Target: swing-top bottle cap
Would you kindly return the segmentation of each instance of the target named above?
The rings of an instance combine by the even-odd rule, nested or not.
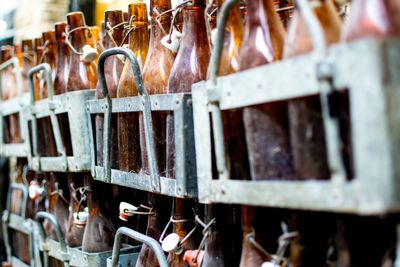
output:
[[[44,189],[40,187],[39,183],[35,180],[33,181],[31,181],[28,190],[28,192],[30,199],[35,199],[39,198],[42,193],[43,193]]]
[[[180,239],[179,235],[175,233],[171,233],[163,240],[162,245],[162,249],[166,252],[168,253],[173,252],[178,255],[182,253],[183,251],[183,249],[179,246],[180,240]]]
[[[133,216],[130,214],[126,211],[135,211],[139,209],[135,206],[129,203],[125,202],[121,202],[119,208],[119,218],[123,221],[128,221],[129,217]]]
[[[82,51],[83,55],[82,56],[82,60],[86,63],[90,63],[95,60],[98,56],[98,53],[96,49],[91,46],[87,44],[83,46]]]
[[[263,267],[280,267],[274,263],[270,262],[265,262],[260,266]]]
[[[78,226],[77,227],[81,228],[85,227],[88,217],[88,212],[84,211],[80,211],[82,212],[73,212],[74,224]]]

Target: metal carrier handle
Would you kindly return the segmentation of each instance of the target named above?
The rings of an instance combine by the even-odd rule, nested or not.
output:
[[[327,50],[327,45],[322,27],[312,11],[306,0],[296,0],[297,7],[304,18],[307,25],[310,31],[313,45],[313,51],[317,64],[316,70],[320,89],[320,97],[325,134],[327,142],[328,161],[333,181],[334,180],[344,181],[345,177],[344,161],[340,149],[340,132],[338,119],[331,116],[329,104],[329,97],[334,91],[330,78],[332,77],[332,70],[330,65],[324,62]],[[227,0],[222,6],[218,16],[217,25],[217,32],[216,39],[211,56],[209,67],[209,78],[213,86],[217,87],[217,80],[225,36],[225,28],[230,11],[240,0]],[[212,114],[213,128],[213,132],[215,143],[215,150],[217,162],[217,168],[220,179],[227,179],[230,177],[226,162],[226,157],[224,147],[224,139],[221,112],[218,105],[218,94],[211,97],[214,102],[210,106]]]
[[[65,241],[64,236],[61,230],[61,227],[57,221],[57,220],[54,215],[51,214],[47,212],[41,211],[36,214],[35,219],[38,222],[39,234],[42,239],[44,243],[47,238],[45,232],[44,225],[43,227],[43,222],[45,219],[49,221],[52,225],[57,237],[61,249],[63,253],[64,261],[63,259],[64,265],[65,267],[69,267],[68,249]],[[48,252],[45,248],[43,252],[44,254],[44,267],[48,267],[49,265],[48,256],[49,258]]]
[[[35,104],[34,81],[33,79],[35,74],[41,71],[44,73],[47,87],[49,104],[50,118],[52,127],[52,131],[56,142],[57,153],[63,157],[65,161],[64,170],[68,169],[67,168],[67,158],[64,145],[63,147],[59,122],[54,112],[55,108],[55,104],[53,102],[54,90],[54,86],[52,80],[51,66],[47,63],[43,63],[30,69],[28,76],[29,78],[30,102],[32,106]],[[32,143],[33,141],[33,155],[39,157],[38,144],[38,131],[37,120],[35,114],[33,114],[32,128],[33,134]],[[39,170],[40,168],[40,158],[39,160]],[[32,157],[32,155],[29,156]]]
[[[111,121],[112,103],[107,86],[104,69],[105,60],[109,57],[115,55],[124,55],[131,63],[136,85],[140,94],[143,98],[143,103],[144,107],[143,112],[143,116],[146,140],[146,148],[148,152],[148,161],[150,166],[151,186],[154,192],[161,192],[161,185],[157,161],[154,147],[153,126],[151,112],[151,103],[150,98],[144,85],[140,67],[136,58],[131,50],[123,47],[117,47],[106,50],[100,55],[98,63],[99,82],[104,96],[107,102],[108,107],[105,110],[104,114],[103,151],[104,167],[106,175],[106,180],[111,181],[110,148],[110,144],[108,141],[110,138],[110,133],[109,129]]]
[[[150,237],[133,230],[126,227],[120,227],[117,231],[114,241],[112,256],[112,260],[111,267],[118,267],[118,262],[120,251],[122,239],[123,236],[126,236],[148,245],[149,247],[153,249],[158,260],[160,267],[169,267],[164,253],[161,247],[158,242],[154,239]]]
[[[18,58],[14,57],[0,65],[0,103],[3,102],[3,94],[2,81],[1,83],[2,78],[2,74],[8,67],[13,66],[14,68],[17,86],[18,94],[20,96],[22,96],[23,92],[23,84],[21,70],[21,66],[20,66]],[[0,143],[3,144],[4,142],[4,136],[3,121],[4,117],[0,112]]]

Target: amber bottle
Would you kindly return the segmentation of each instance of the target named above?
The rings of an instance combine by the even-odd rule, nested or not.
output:
[[[354,0],[352,2],[350,14],[344,26],[342,40],[349,41],[369,37],[400,37],[400,20],[399,15],[400,9],[400,5],[398,1],[388,0]]]
[[[123,20],[122,11],[118,10],[109,10],[105,12],[105,20],[103,32],[104,48],[107,49],[114,47],[119,46],[122,41],[124,28],[122,24]],[[104,65],[105,72],[105,76],[110,97],[115,98],[117,95],[117,88],[123,65],[120,59],[116,57],[108,57]],[[103,115],[99,114],[96,117],[96,122],[97,164],[101,166],[103,165],[103,135],[104,119]],[[116,119],[112,120],[110,137],[111,143],[111,165],[114,169],[118,167],[118,143],[117,138],[118,124]],[[96,89],[96,98],[99,99],[104,97],[99,83],[98,82]]]
[[[287,117],[287,106],[282,103],[270,103],[243,109],[243,114],[252,180],[273,179],[287,178],[293,175],[292,158],[290,152],[290,148]],[[272,62],[281,59],[285,34],[283,25],[278,15],[275,11],[272,0],[247,1],[247,16],[243,44],[240,54],[239,64],[241,70],[247,69]],[[261,213],[251,207],[244,207],[242,216],[243,238],[243,245],[240,266],[245,267],[259,266],[268,258],[249,243],[248,235],[253,233],[256,239],[269,247],[276,244],[276,239],[271,233],[263,241],[262,228],[255,226],[256,222],[268,223],[274,226],[281,224],[279,218],[265,215],[265,211]]]
[[[139,122],[137,113],[120,113],[118,116],[118,134],[119,166],[120,170],[127,171],[139,172],[141,163],[139,133]],[[135,55],[141,68],[143,68],[147,56],[148,48],[148,33],[147,26],[148,24],[146,4],[139,2],[129,5],[129,17],[135,16],[130,27],[134,27],[137,29],[130,33],[129,40],[129,47]],[[117,97],[121,98],[123,97],[138,96],[138,91],[135,82],[131,64],[128,60],[124,66],[119,83],[117,93]]]
[[[88,39],[88,43],[94,48],[96,49],[99,55],[104,51],[105,46],[103,46],[102,42],[101,33],[101,29],[97,26],[92,26],[90,27],[90,31],[92,38],[91,38]],[[95,61],[97,67],[98,60],[98,56]]]
[[[11,114],[9,120],[10,118],[10,132],[12,140],[11,139],[12,143],[19,143],[22,141],[20,129],[20,124],[19,115],[17,114]],[[9,97],[12,98],[18,97],[20,88],[18,86],[17,79],[14,72],[10,72],[11,75],[9,76],[11,88],[9,88],[10,90]],[[14,50],[14,54],[17,59],[18,59],[19,65],[22,69],[23,65],[23,59],[22,46],[20,45],[15,45]]]
[[[168,80],[174,61],[175,53],[163,46],[161,41],[165,34],[164,35],[163,29],[168,31],[171,27],[172,19],[171,15],[167,13],[159,18],[160,26],[157,22],[157,16],[171,8],[170,0],[154,0],[150,2],[151,17],[150,28],[150,41],[148,54],[143,71],[143,76],[144,84],[149,94],[162,94],[167,93]],[[158,167],[161,175],[164,175],[165,169],[165,161],[166,123],[166,117],[165,113],[153,114],[153,132],[155,144],[156,154],[158,162]],[[145,138],[144,127],[142,118],[140,118],[140,141],[142,164],[142,172],[148,174],[149,170]],[[157,76],[157,80],[153,78]]]
[[[181,43],[173,66],[171,72],[168,83],[168,93],[180,93],[191,92],[191,86],[195,83],[207,79],[207,71],[210,54],[210,46],[206,28],[205,15],[205,1],[197,0],[183,7],[183,27]],[[175,177],[175,162],[174,139],[174,126],[172,113],[167,115],[167,138],[166,173],[167,177]]]
[[[91,253],[108,251],[112,249],[114,240],[115,230],[110,218],[106,214],[104,208],[105,203],[102,199],[106,193],[107,187],[106,185],[95,181],[89,176],[85,176],[84,181],[85,187],[89,187],[87,195],[87,201],[89,212],[89,214],[83,237],[82,247],[82,251]]]
[[[34,41],[35,61],[34,65],[38,65],[42,63],[43,47],[43,39],[41,38],[35,38]],[[38,75],[35,75],[34,78],[34,84],[35,100],[40,100],[41,98],[40,94],[41,88],[41,83],[39,78]]]
[[[67,245],[71,247],[78,247],[82,245],[83,236],[85,227],[83,224],[76,224],[75,221],[74,214],[79,213],[77,212],[83,211],[86,204],[85,198],[86,194],[84,191],[82,196],[79,189],[84,185],[82,184],[83,176],[81,175],[77,175],[69,173],[67,176],[69,190],[70,194],[69,207],[69,214],[65,238]]]
[[[84,16],[82,12],[72,12],[67,15],[67,28],[68,38],[72,46],[76,51],[72,51],[70,55],[69,76],[67,82],[67,91],[72,91],[81,90],[92,89],[96,87],[97,79],[97,68],[94,62],[84,62],[80,54],[84,46],[90,43],[88,38],[91,38],[91,33],[85,22]]]
[[[26,93],[29,89],[28,82],[28,73],[31,68],[35,65],[35,57],[33,44],[33,40],[31,39],[24,39],[26,40],[22,40],[21,45],[22,43],[23,59],[23,72],[24,86],[24,90]]]
[[[68,46],[65,41],[65,35],[64,35],[67,26],[66,22],[59,22],[55,24],[55,32],[57,44],[57,61],[56,74],[54,80],[54,90],[56,95],[65,93],[67,88],[67,84],[69,67],[69,62],[70,50]]]
[[[193,210],[195,206],[194,205],[194,201],[189,199],[182,199],[176,198],[174,199],[172,216],[174,220],[188,220],[184,222],[179,222],[173,223],[173,233],[177,233],[181,241],[187,236],[194,226],[194,214]],[[198,233],[194,233],[181,245],[183,252],[178,255],[173,252],[169,252],[167,260],[168,262],[168,266],[173,267],[182,267],[187,266],[184,260],[184,251],[196,249],[200,241],[196,235]]]

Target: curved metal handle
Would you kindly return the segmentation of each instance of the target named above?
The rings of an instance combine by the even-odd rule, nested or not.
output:
[[[18,92],[18,94],[20,97],[23,93],[23,87],[22,76],[21,67],[19,63],[19,61],[17,57],[13,57],[0,65],[0,79],[1,81],[2,72],[3,72],[12,65],[15,71],[14,74],[16,78],[16,84]],[[1,102],[3,98],[3,91],[2,84],[0,81],[0,97],[1,95],[0,102]]]
[[[130,49],[119,47],[106,50],[100,55],[98,63],[99,80],[103,95],[107,99],[108,107],[105,111],[104,119],[103,154],[105,172],[107,177],[106,178],[109,182],[111,179],[110,152],[110,142],[108,142],[110,135],[110,131],[109,131],[111,119],[112,107],[112,102],[108,90],[104,70],[105,60],[111,56],[121,54],[125,56],[131,63],[136,85],[140,94],[143,98],[144,102],[143,116],[146,140],[146,148],[148,152],[148,160],[150,167],[151,185],[153,192],[161,192],[161,186],[158,167],[154,145],[153,130],[153,126],[151,112],[151,103],[150,98],[144,85],[140,67],[136,58]]]
[[[127,236],[138,241],[143,243],[147,245],[154,250],[156,256],[158,260],[160,267],[169,267],[164,253],[161,247],[157,241],[152,238],[133,230],[126,227],[120,227],[117,231],[114,242],[111,267],[118,267],[118,261],[119,257],[122,238],[123,236]]]
[[[28,74],[29,80],[29,85],[31,100],[31,104],[34,104],[35,100],[34,90],[34,86],[33,75],[41,71],[45,72],[44,73],[47,86],[48,93],[48,97],[51,101],[53,99],[54,91],[54,85],[53,87],[51,68],[49,64],[47,63],[43,63],[41,64],[36,66],[30,69]]]
[[[28,190],[26,186],[22,184],[12,183],[11,185],[10,183],[9,189],[7,194],[6,209],[7,210],[10,212],[11,212],[12,196],[12,192],[18,190],[22,192],[22,202],[21,215],[25,220],[26,218],[26,212],[28,204]]]
[[[47,239],[46,238],[45,230],[44,229],[43,222],[45,219],[49,221],[52,225],[57,237],[58,241],[63,252],[68,253],[67,246],[62,232],[61,227],[57,221],[56,217],[52,214],[51,214],[47,212],[41,211],[36,214],[35,219],[39,224],[39,232],[43,240]]]

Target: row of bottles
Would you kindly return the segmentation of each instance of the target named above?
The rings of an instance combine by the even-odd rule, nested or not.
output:
[[[322,266],[326,264],[330,241],[338,236],[344,252],[337,257],[341,263],[333,266],[366,266],[372,261],[380,261],[387,250],[361,257],[355,248],[358,243],[352,239],[346,243],[335,231],[337,222],[328,216],[312,216],[308,214],[283,212],[252,207],[228,207],[221,205],[202,206],[192,200],[164,197],[95,182],[88,174],[35,173],[27,172],[26,180],[30,190],[29,214],[32,218],[37,211],[46,210],[55,215],[70,247],[81,247],[84,252],[100,252],[112,249],[115,228],[126,225],[162,242],[170,266],[272,266],[283,266],[283,258],[290,259],[291,266]],[[55,29],[34,40],[24,40],[20,48],[4,47],[0,50],[2,63],[15,54],[21,59],[25,88],[27,88],[27,73],[32,66],[45,62],[52,67],[55,94],[96,88],[96,98],[104,98],[97,77],[97,56],[102,50],[126,45],[136,56],[142,70],[144,84],[150,94],[181,93],[190,92],[192,84],[207,79],[208,67],[212,44],[211,32],[205,14],[206,0],[185,1],[172,13],[170,0],[150,0],[150,22],[145,3],[135,0],[129,7],[126,15],[120,10],[106,10],[102,30],[87,26],[81,12],[68,13],[66,22],[55,23]],[[329,177],[319,100],[312,97],[283,103],[279,102],[224,112],[223,117],[228,166],[232,179],[264,180],[269,179],[323,179]],[[270,0],[247,1],[246,12],[237,5],[231,11],[225,31],[225,43],[218,75],[223,76],[303,54],[312,50],[311,38],[301,14],[296,8],[285,31],[288,16],[284,19],[275,10],[277,4]],[[400,26],[396,16],[399,12],[399,6],[389,1],[354,0],[352,11],[344,28],[332,0],[309,1],[322,27],[329,44],[371,36],[378,37],[399,36]],[[142,115],[135,113],[121,113],[113,117],[111,127],[111,161],[113,168],[129,172],[149,174]],[[153,115],[153,128],[160,174],[167,177],[174,178],[174,114],[161,112]],[[134,80],[130,63],[119,57],[109,57],[105,66],[108,89],[112,98],[139,96]],[[41,155],[56,156],[56,150],[50,120],[39,120]],[[96,115],[96,165],[104,165],[102,156],[103,116]],[[16,86],[11,74],[3,72],[3,101],[17,95]],[[154,253],[149,247],[143,245],[137,266],[158,266]],[[127,206],[119,209],[112,203],[125,201],[134,204],[147,211],[145,216],[130,216],[127,224],[117,220],[118,216],[137,214],[136,207]],[[35,78],[35,99],[40,100],[48,97],[47,86],[38,74]],[[68,121],[60,116],[65,150],[71,155],[72,149],[68,143]],[[205,246],[201,247],[201,225],[194,216],[200,214],[206,224],[215,220],[207,229]],[[11,132],[9,139],[16,143],[19,138],[11,117],[9,121]],[[343,136],[346,157],[351,158],[350,144],[347,137]],[[345,221],[345,228],[353,231],[356,219]],[[173,234],[163,236],[163,229],[171,223]],[[278,247],[277,241],[283,232],[289,238]],[[55,239],[50,223],[45,223],[46,233]],[[381,17],[370,15],[368,7],[376,10]],[[225,0],[217,0],[214,5],[218,10]],[[275,250],[280,258],[272,257]],[[351,163],[347,169],[351,176]]]

